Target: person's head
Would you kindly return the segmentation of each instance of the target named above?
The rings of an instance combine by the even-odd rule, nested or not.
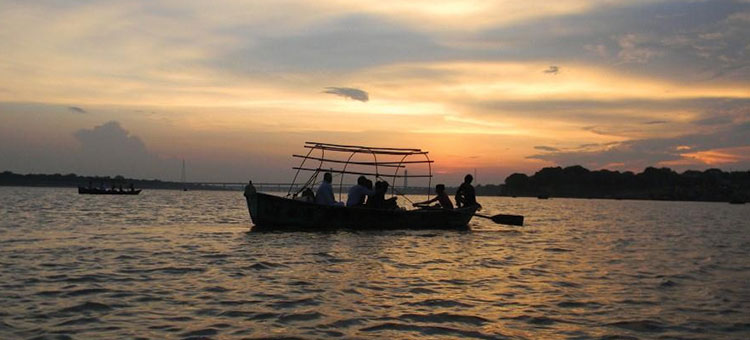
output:
[[[370,190],[374,189],[373,188],[373,182],[371,180],[367,179],[365,179],[365,184],[364,182],[363,186]]]
[[[314,198],[315,195],[311,188],[306,188],[302,193],[302,197],[310,197]]]
[[[473,180],[473,176],[471,174],[467,174],[464,179],[464,182],[468,184],[470,184]]]
[[[367,180],[365,176],[359,176],[357,180],[357,183],[360,185],[364,186],[366,184]]]
[[[389,186],[387,182],[383,181],[379,181],[375,183],[375,190],[379,192],[386,192]]]
[[[437,193],[439,194],[443,194],[445,191],[445,185],[443,184],[437,184],[435,188]]]
[[[324,175],[323,180],[328,183],[331,183],[332,181],[332,174],[328,172],[327,171]]]

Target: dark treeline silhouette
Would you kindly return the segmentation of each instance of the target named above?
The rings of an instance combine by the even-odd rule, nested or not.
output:
[[[659,168],[649,167],[640,173],[603,170],[591,171],[581,166],[544,168],[531,176],[519,173],[515,173],[507,177],[504,184],[476,185],[476,194],[482,196],[506,196],[591,198],[666,200],[697,201],[750,201],[750,171],[739,171],[727,172],[717,169],[701,171],[689,170],[682,173],[678,173],[668,168]],[[127,187],[131,182],[136,188],[143,189],[236,190],[237,188],[156,180],[130,179],[119,176],[80,176],[73,174],[30,174],[24,175],[6,171],[0,174],[0,186],[77,187],[75,186],[89,186],[109,188],[113,185]],[[399,187],[399,192],[422,195],[426,193],[426,188],[413,187],[405,189]],[[455,194],[456,187],[447,187],[446,192],[450,195]]]
[[[184,188],[191,190],[222,190],[222,187],[196,184],[156,180],[140,179],[130,179],[119,175],[114,177],[104,176],[79,176],[75,174],[68,174],[64,175],[60,174],[17,174],[9,171],[5,171],[0,174],[0,186],[24,186],[47,187],[89,187],[87,186],[110,188],[114,185],[119,187],[121,184],[125,189],[132,183],[136,189],[172,189],[181,190]]]
[[[538,197],[539,196],[585,198],[637,199],[694,201],[750,201],[750,171],[739,171],[727,172],[717,169],[701,171],[689,170],[682,173],[678,173],[668,168],[659,168],[649,167],[639,174],[628,171],[624,172],[605,170],[591,171],[581,166],[563,167],[546,167],[531,176],[519,173],[515,173],[507,177],[504,185],[476,186],[477,193],[483,195],[522,196]]]

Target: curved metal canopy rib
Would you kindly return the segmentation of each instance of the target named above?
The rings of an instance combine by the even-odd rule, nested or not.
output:
[[[296,158],[302,158],[300,165],[293,168],[296,172],[292,183],[286,196],[291,196],[298,177],[301,171],[313,172],[310,178],[294,195],[296,195],[307,187],[313,186],[320,172],[328,172],[341,174],[339,196],[341,200],[344,175],[369,175],[387,182],[384,176],[391,178],[392,196],[395,189],[395,178],[428,178],[428,193],[429,197],[432,174],[432,165],[434,161],[429,158],[428,151],[414,148],[398,148],[335,144],[316,142],[305,142],[304,147],[309,149],[306,155],[291,155]],[[399,170],[406,169],[408,165],[427,164],[427,174],[399,174]],[[373,161],[355,161],[351,160],[358,154],[372,154]],[[374,168],[374,172],[348,170],[349,165],[355,165],[368,168]],[[394,168],[394,175],[385,175],[380,173],[380,168]],[[304,167],[307,160],[319,161],[318,167]],[[401,156],[399,160],[378,160],[378,154],[387,158]],[[424,156],[424,160],[406,160],[411,156],[420,156]],[[313,155],[315,151],[319,152],[320,156]],[[326,153],[335,155],[326,158]],[[335,158],[339,154],[343,154],[343,157]],[[336,169],[331,165],[337,165]]]

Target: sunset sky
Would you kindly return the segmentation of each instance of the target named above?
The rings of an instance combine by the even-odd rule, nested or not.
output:
[[[188,163],[188,181],[288,182],[305,141],[397,147],[415,147],[429,150],[439,180],[451,183],[476,168],[480,183],[500,183],[512,172],[532,173],[544,166],[581,164],[591,169],[640,170],[647,166],[666,166],[677,170],[698,169],[750,170],[750,1],[533,1],[529,0],[489,1],[222,1],[16,1],[0,0],[0,171],[108,175],[179,180],[182,158]]]

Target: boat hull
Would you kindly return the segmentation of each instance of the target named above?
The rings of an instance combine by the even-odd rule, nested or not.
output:
[[[78,194],[103,195],[138,195],[141,191],[141,189],[132,191],[127,191],[106,190],[95,188],[78,187]]]
[[[360,207],[327,206],[260,193],[253,193],[246,196],[250,216],[254,224],[253,230],[307,230],[311,231],[337,229],[372,230],[414,229],[450,229],[465,230],[477,207],[462,208],[453,210],[435,209],[405,210],[385,210]]]

